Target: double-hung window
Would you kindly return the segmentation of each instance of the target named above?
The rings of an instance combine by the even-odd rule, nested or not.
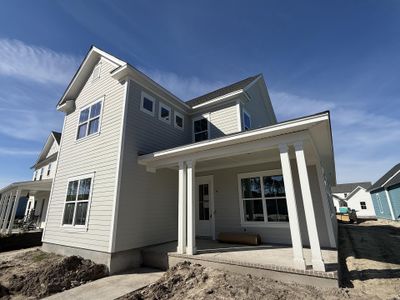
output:
[[[68,185],[66,198],[65,203],[63,219],[63,225],[81,226],[85,226],[87,222],[87,218],[89,205],[89,201],[91,197],[91,189],[92,185],[93,177],[82,177],[84,178],[69,181]]]
[[[100,119],[103,101],[99,99],[99,101],[84,109],[80,112],[78,129],[77,134],[77,140],[85,137],[99,132],[100,126]]]
[[[193,122],[193,128],[194,142],[197,142],[209,139],[209,122],[207,117],[202,117],[195,119]]]
[[[50,176],[51,170],[51,165],[53,164],[49,163],[47,169],[47,176]]]
[[[160,120],[169,124],[171,123],[171,108],[168,106],[160,102],[159,103],[159,120]]]
[[[43,166],[40,170],[40,175],[39,180],[42,180],[44,171],[44,170]]]
[[[249,113],[245,111],[243,111],[243,127],[244,131],[247,131],[251,129],[251,117]]]
[[[184,119],[183,115],[178,112],[175,111],[174,118],[174,124],[175,128],[182,129],[183,131],[184,127]]]
[[[242,216],[241,216],[243,224],[265,224],[279,222],[289,222],[288,215],[283,176],[279,174],[272,174],[268,172],[261,172],[263,173],[245,174],[239,174],[239,194]]]

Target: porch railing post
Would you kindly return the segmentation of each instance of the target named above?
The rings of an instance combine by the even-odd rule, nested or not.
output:
[[[186,162],[187,166],[187,246],[186,253],[190,255],[196,254],[195,228],[195,162],[193,161]]]
[[[298,213],[295,194],[294,189],[292,173],[289,154],[288,149],[289,151],[288,145],[279,145],[280,153],[280,157],[282,169],[282,173],[285,185],[285,191],[286,195],[289,218],[290,233],[291,235],[293,254],[293,261],[296,268],[302,269],[306,269],[306,264],[304,258],[303,251],[303,247],[300,228],[299,224]]]
[[[312,260],[312,265],[314,270],[319,271],[326,271],[324,262],[322,257],[319,238],[314,209],[307,167],[302,141],[294,145],[295,149],[296,158],[299,175],[301,190],[305,212],[307,229],[311,248]]]
[[[179,162],[179,172],[178,177],[179,175],[178,183],[179,181],[178,194],[179,192],[178,199],[178,240],[177,253],[181,254],[185,253],[186,249],[186,228],[187,224],[186,219],[186,204],[187,200],[186,185],[186,164],[183,162]]]
[[[16,192],[13,208],[11,212],[10,221],[7,229],[7,233],[10,234],[12,233],[13,226],[15,218],[19,203],[20,195],[21,195],[21,191],[19,188]]]

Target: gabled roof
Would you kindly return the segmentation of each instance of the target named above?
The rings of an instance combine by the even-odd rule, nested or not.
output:
[[[33,168],[39,163],[45,160],[46,160],[47,155],[49,152],[54,141],[55,142],[56,142],[58,146],[60,145],[61,135],[61,133],[60,132],[52,131],[51,132],[48,137],[35,163],[31,168]]]
[[[359,186],[365,189],[367,189],[371,186],[371,182],[356,182],[354,183],[350,183],[338,184],[335,186],[331,187],[332,193],[349,193],[351,192]]]
[[[368,190],[369,192],[382,188],[387,188],[396,184],[400,183],[400,163],[396,165],[386,173],[371,186]]]
[[[218,98],[231,93],[242,90],[245,88],[254,81],[261,76],[261,74],[257,74],[257,75],[249,77],[229,85],[213,91],[201,96],[200,96],[185,102],[192,108],[194,107],[201,104],[205,103],[216,98]]]
[[[61,133],[59,132],[53,131],[51,132],[54,138],[58,145],[60,145],[61,135]]]

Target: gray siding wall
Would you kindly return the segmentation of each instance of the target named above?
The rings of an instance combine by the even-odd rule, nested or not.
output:
[[[150,173],[142,166],[138,165],[137,160],[138,153],[148,153],[181,145],[191,143],[191,128],[189,118],[180,110],[185,117],[185,131],[174,128],[173,123],[167,124],[158,119],[158,104],[162,101],[172,107],[172,112],[175,108],[148,90],[144,91],[156,99],[156,114],[152,116],[141,111],[140,106],[142,87],[134,82],[130,82],[127,112],[127,117],[122,165],[122,173],[117,218],[115,252],[173,240],[177,239],[177,211],[178,177],[177,171],[169,170],[159,170],[155,173]]]
[[[242,104],[241,107],[241,111],[243,114],[243,109],[247,111],[251,115],[252,125],[252,129],[259,128],[275,124],[275,120],[272,118],[270,110],[272,110],[272,106],[269,98],[265,100],[263,94],[258,84],[254,84],[251,88],[249,88],[247,92],[251,100]]]
[[[90,78],[84,86],[76,100],[76,110],[67,116],[66,115],[59,154],[59,161],[52,189],[52,197],[49,204],[46,228],[43,237],[44,242],[108,252],[110,243],[110,232],[115,192],[116,175],[120,140],[120,134],[124,94],[124,88],[122,84],[110,77],[110,73],[115,67],[106,60],[103,60],[100,78],[92,82]],[[95,172],[95,176],[92,186],[92,200],[89,212],[87,230],[80,230],[61,226],[62,216],[68,181],[69,178]],[[100,133],[83,140],[76,141],[76,135],[80,109],[98,99],[104,96]]]
[[[277,227],[256,227],[246,226],[242,227],[240,223],[240,213],[238,187],[238,174],[270,170],[281,169],[280,161],[275,163],[267,163],[258,165],[218,170],[199,173],[195,176],[214,175],[214,191],[216,235],[221,232],[247,232],[260,234],[264,243],[274,243],[291,244],[290,231],[289,226]],[[316,169],[311,165],[308,169],[316,219],[319,236],[322,247],[329,247],[329,239],[322,206],[321,193],[319,192]],[[302,236],[304,245],[309,245],[305,216],[298,176],[295,161],[292,161],[292,169],[294,180],[295,190]]]
[[[193,120],[203,115],[209,115],[210,129],[210,139],[216,138],[241,131],[239,127],[238,112],[235,99],[229,102],[219,106],[211,107],[210,109],[201,111],[201,113],[195,113],[192,117],[191,126],[193,131]]]

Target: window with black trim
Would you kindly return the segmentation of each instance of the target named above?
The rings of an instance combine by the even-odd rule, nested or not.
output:
[[[100,119],[102,107],[102,100],[101,100],[82,110],[81,111],[79,117],[79,121],[77,133],[77,140],[85,137],[99,132],[100,126]]]
[[[365,210],[366,208],[367,210],[366,202],[362,201],[360,203],[361,209]]]
[[[209,130],[208,119],[205,117],[200,117],[202,118],[195,119],[193,122],[193,126],[194,142],[197,142],[209,139]]]

